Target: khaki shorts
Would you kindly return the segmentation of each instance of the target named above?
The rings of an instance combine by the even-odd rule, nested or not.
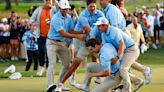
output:
[[[86,42],[76,39],[73,40],[74,42],[73,41],[75,49],[76,57],[77,57],[81,59],[85,59],[90,53],[90,52],[86,46]]]

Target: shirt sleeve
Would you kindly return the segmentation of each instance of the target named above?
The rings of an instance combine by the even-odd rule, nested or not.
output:
[[[58,32],[61,30],[64,30],[64,27],[61,19],[56,19],[58,18],[54,19],[53,24],[52,24],[54,29]]]
[[[96,38],[97,32],[97,28],[95,27],[91,29],[90,34],[91,38]]]
[[[113,38],[111,39],[115,40],[117,46],[118,45],[119,47],[119,41],[123,39],[123,38],[121,34],[122,31],[119,32],[119,30],[117,31],[118,30],[113,30],[113,34],[112,32]]]
[[[74,29],[74,24],[73,19],[70,18],[69,23],[69,29]]]
[[[75,31],[81,32],[82,30],[82,26],[89,26],[89,24],[87,18],[83,17],[79,17],[79,18],[75,27]]]
[[[118,25],[118,21],[117,20],[118,18],[117,17],[119,16],[116,11],[112,11],[114,10],[110,11],[111,13],[110,14],[108,13],[106,17],[107,17],[107,18],[110,23],[110,25],[114,26],[113,25],[119,26]]]
[[[84,26],[89,26],[88,19],[85,17],[79,17],[79,22]]]

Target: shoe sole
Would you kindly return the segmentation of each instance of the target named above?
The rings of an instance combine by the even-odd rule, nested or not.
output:
[[[100,82],[94,81],[96,84],[102,84]]]
[[[47,91],[48,92],[52,92],[56,89],[56,85],[54,85],[50,87]]]

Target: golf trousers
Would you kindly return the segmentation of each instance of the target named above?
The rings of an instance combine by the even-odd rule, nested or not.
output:
[[[47,39],[46,45],[47,47],[47,53],[49,61],[49,63],[46,76],[47,86],[48,87],[50,85],[54,84],[54,71],[56,63],[57,58],[56,60],[57,56],[61,61],[62,66],[61,69],[59,76],[58,82],[56,83],[60,83],[64,75],[67,71],[69,67],[69,65],[71,61],[69,56],[69,52],[68,48],[64,42],[58,42],[54,40]]]
[[[93,88],[91,92],[105,92],[114,87],[118,85],[121,81],[121,79],[119,75],[120,75],[119,72],[119,70],[116,74],[112,74],[112,75],[106,77],[105,81],[101,82],[103,83],[97,85],[97,86]],[[87,67],[84,80],[84,85],[89,86],[91,81],[91,78],[88,77],[88,74],[91,73],[99,73],[103,71],[104,71],[104,70],[100,63],[92,62],[88,64],[87,63]]]
[[[139,55],[139,51],[137,46],[135,45],[132,46],[128,48],[125,49],[127,50],[125,50],[123,55],[121,64],[120,69],[120,76],[121,76],[123,80],[124,90],[127,92],[131,92],[131,84],[129,72],[128,72],[131,66],[135,61],[138,57]]]

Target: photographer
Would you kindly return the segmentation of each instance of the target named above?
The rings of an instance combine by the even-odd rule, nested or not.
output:
[[[38,47],[37,40],[35,32],[37,27],[37,23],[33,23],[30,31],[26,31],[23,36],[22,41],[24,41],[26,44],[27,53],[28,61],[26,66],[25,71],[29,71],[31,65],[33,60],[34,60],[34,71],[38,69]]]

